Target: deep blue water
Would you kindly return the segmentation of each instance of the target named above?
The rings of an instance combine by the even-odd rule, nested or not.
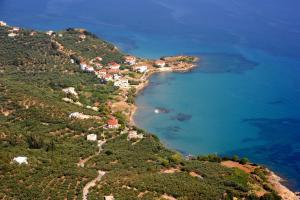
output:
[[[157,134],[168,146],[186,153],[198,154],[215,153],[226,155],[236,154],[249,157],[253,161],[266,165],[288,179],[288,187],[300,191],[300,59],[300,0],[294,0],[246,0],[242,1],[236,0],[124,0],[120,1],[98,0],[85,1],[81,0],[0,0],[0,19],[13,25],[44,30],[72,27],[84,27],[104,38],[115,43],[125,51],[140,56],[155,58],[165,55],[178,54],[189,54],[201,56],[200,67],[190,73],[178,74],[158,74],[152,77],[150,86],[136,99],[139,109],[136,115],[136,122],[139,126]],[[155,108],[164,108],[167,113],[155,114]]]

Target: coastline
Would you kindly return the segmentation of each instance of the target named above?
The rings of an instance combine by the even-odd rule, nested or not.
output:
[[[198,57],[194,57],[194,59],[193,63],[183,68],[171,68],[173,67],[167,68],[163,68],[153,69],[146,74],[144,78],[143,82],[135,87],[136,91],[135,94],[135,98],[146,88],[149,86],[149,82],[152,75],[159,73],[184,73],[189,72],[194,69],[198,67],[199,65],[200,58]],[[136,114],[138,107],[135,102],[132,106],[129,117],[129,124],[133,126],[136,126],[136,124],[134,120],[134,115]]]
[[[281,196],[283,200],[299,200],[300,198],[300,196],[296,195],[299,193],[292,191],[283,184],[284,179],[282,178],[272,171],[268,169],[266,170],[270,173],[269,174],[267,177],[269,182],[274,190]]]
[[[171,59],[165,63],[171,64],[167,67],[154,67],[153,60],[144,60],[149,69],[146,73],[141,73],[136,80],[140,82],[132,88],[135,88],[134,96],[138,95],[141,92],[149,85],[149,80],[153,74],[157,73],[168,72],[181,72],[181,73],[190,71],[200,65],[195,63],[199,61],[199,58],[190,56],[175,56],[166,58]],[[277,193],[281,195],[283,199],[292,200],[298,200],[296,194],[291,191],[281,183],[283,178],[281,178],[271,171],[269,171],[268,176],[268,182]],[[139,107],[134,103],[130,103],[129,107],[130,113],[129,117],[130,119],[127,123],[135,125],[134,119],[134,115]],[[128,92],[125,96],[125,100],[118,100],[116,100],[120,102],[128,99]],[[189,59],[189,61],[182,61],[182,58]],[[172,65],[172,61],[180,64],[178,65],[176,64]],[[93,180],[99,180],[100,176],[98,178]],[[194,59],[191,63],[190,59]],[[119,91],[124,92],[124,89]],[[126,90],[127,92],[130,90]],[[133,80],[135,79],[130,79]],[[118,94],[121,95],[123,94]]]
[[[300,200],[300,195],[299,197],[298,192],[294,192],[287,187],[283,184],[284,179],[279,176],[274,172],[267,168],[266,167],[266,171],[270,174],[267,175],[267,179],[270,184],[275,192],[277,192],[280,197],[284,200]],[[194,58],[196,59],[192,64],[187,67],[183,68],[177,68],[159,69],[155,69],[148,72],[145,76],[142,83],[136,86],[135,98],[146,88],[149,86],[149,80],[151,76],[157,73],[182,73],[189,72],[195,68],[199,66],[199,64],[200,58],[196,57]],[[134,116],[137,111],[138,107],[136,103],[132,104],[130,113],[129,118],[129,124],[132,126],[136,126],[136,124],[134,120]]]

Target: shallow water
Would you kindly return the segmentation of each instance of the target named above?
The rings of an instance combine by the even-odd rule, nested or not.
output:
[[[117,44],[122,50],[141,56],[156,58],[164,55],[181,54],[199,55],[201,59],[200,66],[191,73],[177,74],[157,74],[152,77],[150,86],[137,98],[139,108],[135,118],[138,125],[159,135],[164,143],[183,152],[197,154],[216,153],[224,155],[236,154],[247,157],[256,162],[265,164],[289,180],[289,187],[300,190],[300,88],[300,15],[298,11],[300,4],[299,0],[284,0],[270,1],[248,0],[244,1],[230,0],[226,1],[216,0],[125,0],[121,1],[97,0],[86,1],[80,0],[31,0],[23,1],[1,0],[0,5],[0,19],[14,25],[45,30],[72,27],[84,27],[100,36]],[[156,108],[163,108],[169,111],[158,114],[153,113]]]

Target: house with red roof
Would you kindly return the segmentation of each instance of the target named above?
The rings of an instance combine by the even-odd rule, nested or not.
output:
[[[108,63],[108,67],[111,69],[119,70],[120,66],[121,65],[115,62],[110,62],[112,63]]]
[[[99,69],[101,70],[96,70],[95,73],[98,78],[102,78],[107,74],[107,70],[105,69]]]
[[[109,120],[107,122],[107,127],[110,129],[114,129],[119,128],[120,124],[119,126],[118,119],[114,118],[116,117],[111,116]]]
[[[113,76],[110,74],[106,74],[104,77],[105,80],[108,81],[113,81]]]

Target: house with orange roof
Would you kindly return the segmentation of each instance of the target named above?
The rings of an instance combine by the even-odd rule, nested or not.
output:
[[[113,81],[113,76],[110,74],[106,74],[104,77],[105,81]]]
[[[120,124],[119,126],[118,119],[114,118],[116,117],[111,116],[109,120],[107,122],[107,127],[110,129],[114,129],[119,128]]]
[[[119,70],[120,66],[121,65],[115,62],[110,62],[112,63],[108,63],[108,67],[111,69]]]
[[[95,73],[98,78],[102,78],[107,74],[107,70],[105,69],[99,69],[101,70],[96,70]]]

